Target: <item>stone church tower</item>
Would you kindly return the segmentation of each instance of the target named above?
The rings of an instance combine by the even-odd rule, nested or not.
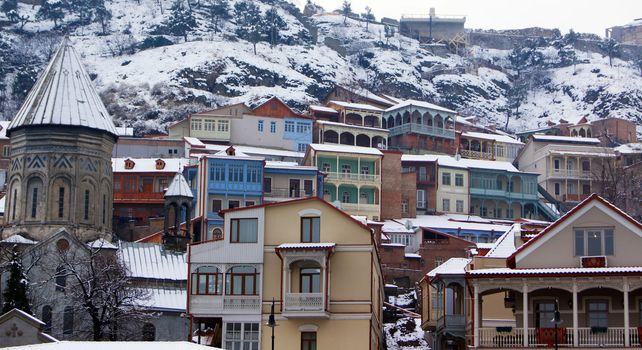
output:
[[[8,170],[5,218],[6,225],[2,233],[3,237],[18,234],[37,241],[45,240],[61,227],[84,242],[101,237],[110,240],[111,236],[113,180],[111,162],[112,149],[117,139],[116,128],[94,87],[77,54],[67,38],[65,38],[49,64],[39,77],[21,108],[8,127],[7,134],[11,140],[11,162]]]

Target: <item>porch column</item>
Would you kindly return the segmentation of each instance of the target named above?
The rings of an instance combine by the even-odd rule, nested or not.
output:
[[[528,287],[525,281],[522,288],[523,292],[523,345],[524,347],[528,347]]]
[[[626,277],[624,277],[624,283],[623,287],[624,295],[624,301],[623,299],[624,309],[623,311],[624,315],[624,327],[625,347],[630,347],[630,335],[629,328],[630,324],[629,315],[629,285],[628,281]]]
[[[578,319],[578,288],[575,279],[573,279],[572,292],[572,303],[573,311],[572,309],[573,317],[573,346],[578,348],[579,344]]]
[[[480,334],[479,329],[481,326],[480,308],[479,293],[479,288],[476,283],[474,286],[474,296],[473,294],[474,310],[473,314],[474,320],[474,348],[478,348],[480,344],[480,340],[479,338]]]

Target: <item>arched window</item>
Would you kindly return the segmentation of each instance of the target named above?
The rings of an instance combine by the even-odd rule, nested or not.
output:
[[[143,326],[142,333],[142,337],[143,341],[153,341],[157,338],[155,337],[156,331],[155,326],[151,323],[145,323]]]
[[[66,270],[64,266],[60,266],[56,269],[55,282],[55,287],[56,291],[59,291],[64,292],[67,284],[67,275]]]
[[[90,192],[89,190],[85,190],[84,195],[84,220],[88,220],[89,216],[89,204]]]
[[[104,193],[102,203],[102,224],[104,225],[106,222],[106,196]]]
[[[15,220],[16,205],[17,199],[17,189],[14,189],[13,193],[13,197],[12,199],[13,203],[12,204],[12,220]]]
[[[226,277],[226,295],[258,295],[260,290],[259,275],[258,271],[253,266],[239,266],[229,269]]]
[[[51,333],[52,319],[52,310],[51,306],[47,305],[44,305],[42,309],[42,321],[45,323],[43,331],[46,333]]]
[[[220,295],[222,292],[222,283],[223,275],[217,267],[210,266],[198,267],[196,272],[192,273],[191,286],[191,293],[197,295]]]
[[[64,308],[63,317],[63,334],[68,335],[73,334],[74,322],[74,312],[72,307],[68,306]]]
[[[31,206],[31,218],[36,218],[37,212],[38,196],[38,192],[39,188],[38,187],[34,187],[33,189],[32,187],[32,194],[31,201],[32,199]]]
[[[65,188],[63,187],[59,187],[58,196],[58,218],[63,218],[64,216],[65,193]]]

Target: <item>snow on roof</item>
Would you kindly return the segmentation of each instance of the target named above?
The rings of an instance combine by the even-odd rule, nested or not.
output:
[[[265,168],[268,169],[268,168],[273,169],[285,169],[308,170],[314,170],[314,171],[318,170],[316,166],[308,166],[300,165],[296,162],[276,161],[266,161],[265,164]]]
[[[273,156],[293,158],[304,158],[304,152],[299,152],[277,149],[250,146],[234,145],[235,150],[250,156],[256,156],[260,157],[265,156]],[[204,148],[209,151],[219,151],[227,149],[229,147],[228,145],[206,144],[202,143],[199,139],[199,143],[203,146],[200,148]],[[198,149],[194,151],[198,151]]]
[[[0,121],[0,139],[8,139],[7,135],[6,134],[7,129],[10,123],[10,121]]]
[[[336,245],[336,243],[285,243],[275,247],[278,249],[325,249],[334,248]]]
[[[85,127],[103,131],[117,137],[118,132],[110,116],[101,100],[78,55],[69,40],[65,37],[48,65],[40,75],[20,109],[7,128],[10,131],[20,127],[32,125],[57,125]]]
[[[38,242],[26,238],[18,234],[15,234],[8,237],[1,241],[0,242],[0,243],[17,244],[35,244]]]
[[[608,148],[604,148],[604,152],[592,152],[573,150],[574,151],[554,150],[549,151],[550,154],[563,155],[578,155],[585,156],[608,157],[615,157],[615,155],[612,149]]]
[[[387,234],[390,233],[410,233],[414,234],[414,230],[412,228],[408,228],[403,224],[399,222],[392,220],[385,220],[382,228],[382,232]]]
[[[36,325],[40,325],[44,326],[45,322],[31,315],[24,311],[17,308],[12,308],[12,309],[1,315],[0,316],[0,321],[4,321],[9,318],[14,316],[21,317],[29,322],[30,322]]]
[[[384,105],[388,105],[388,106],[393,104],[394,103],[364,88],[352,89],[354,88],[348,88],[344,86],[340,86],[343,88],[351,92],[364,98],[372,100]]]
[[[161,245],[154,243],[145,243],[127,242],[121,241],[119,244],[121,257],[130,272],[131,277],[136,278],[183,281],[187,279],[187,264],[186,253],[167,250]]]
[[[347,124],[343,123],[329,121],[321,120],[317,120],[319,121],[315,121],[319,124],[329,125],[342,126],[357,129],[367,130],[371,130],[388,133],[389,131],[386,129],[356,125]]]
[[[627,143],[629,144],[624,144],[613,149],[616,151],[622,154],[629,154],[642,153],[642,143]]]
[[[437,161],[439,157],[438,155],[430,154],[419,155],[407,154],[403,154],[401,159],[403,163],[404,161],[411,162],[435,162]]]
[[[555,142],[568,143],[593,144],[599,144],[600,140],[596,138],[579,137],[563,136],[550,135],[538,134],[532,134],[532,138],[536,141]]]
[[[134,129],[131,127],[116,127],[117,133],[118,131],[118,136],[133,136],[134,132]]]
[[[384,94],[382,94],[383,97],[391,101],[396,104],[403,102],[404,100],[400,98],[395,97],[390,95]]]
[[[422,258],[420,254],[412,253],[406,253],[405,256],[405,258],[411,258],[415,259],[416,258],[420,259]]]
[[[510,229],[509,225],[496,224],[486,219],[476,216],[448,214],[443,214],[441,215],[419,215],[415,218],[408,218],[412,223],[413,227],[426,227],[436,229],[464,230],[485,231],[493,231],[499,233],[503,233]]]
[[[198,139],[199,138],[193,137],[183,137],[183,138],[189,145],[194,146],[200,148],[205,148],[206,146],[207,145]],[[220,145],[222,146],[220,147],[226,147],[224,146]]]
[[[473,159],[459,158],[459,161],[456,157],[448,156],[438,156],[438,165],[441,166],[458,168],[477,169],[485,169],[502,170],[510,172],[521,172],[513,166],[510,162],[496,161],[483,160]]]
[[[475,132],[465,132],[461,135],[464,137],[468,137],[481,139],[492,140],[505,143],[523,145],[524,143],[506,135],[491,134],[487,133]]]
[[[498,238],[492,249],[484,256],[494,258],[506,258],[513,254],[517,248],[515,245],[515,235],[521,232],[521,224],[514,224],[511,228]]]
[[[152,342],[140,341],[118,341],[104,342],[82,341],[56,341],[54,342],[11,347],[5,349],[22,350],[85,350],[89,349],[94,350],[121,350],[125,349],[130,350],[173,350],[177,349],[186,350],[221,350],[223,349],[198,344],[185,341],[156,341]]]
[[[455,114],[458,112],[434,104],[422,101],[413,100],[409,99],[411,100],[406,100],[391,107],[385,110],[385,112],[395,111],[395,110],[411,106],[429,109],[443,112],[448,113]]]
[[[373,106],[367,104],[357,103],[348,102],[332,100],[327,102],[330,104],[330,103],[335,104],[341,106],[345,108],[366,110],[378,112],[383,112],[383,109]]]
[[[332,152],[343,153],[362,154],[371,155],[383,156],[383,153],[379,150],[375,148],[357,146],[334,144],[310,144],[310,147],[316,151]]]
[[[156,288],[141,288],[149,292],[150,298],[141,303],[152,310],[166,311],[164,310],[184,312],[186,310],[187,292],[186,288],[179,288],[160,287]]]
[[[327,113],[338,114],[338,111],[332,108],[324,106],[312,105],[308,106],[311,110],[320,112]]]
[[[642,273],[642,266],[633,266],[631,267],[614,267],[592,268],[579,267],[575,268],[564,267],[558,268],[536,268],[522,269],[500,268],[494,268],[474,270],[468,272],[468,274],[475,276],[496,275],[535,275],[558,274],[576,274],[589,275],[615,273]]]
[[[186,180],[183,175],[179,171],[174,177],[172,181],[164,195],[164,197],[180,197],[195,198]]]
[[[127,172],[131,173],[140,172],[155,172],[174,173],[182,171],[184,167],[189,165],[189,159],[187,158],[112,158],[112,168],[114,173],[121,172]],[[125,166],[127,159],[129,159],[134,162],[134,167],[128,170]],[[159,159],[163,161],[165,165],[162,169],[158,169],[156,163]]]
[[[432,278],[438,275],[444,275],[463,274],[466,272],[466,268],[471,261],[471,259],[465,258],[451,258],[442,264],[427,273],[428,276]]]
[[[476,245],[478,249],[492,249],[495,245],[495,243],[489,243],[481,242],[477,242]]]
[[[87,244],[90,248],[101,249],[118,249],[118,247],[102,238],[98,239],[87,243]]]

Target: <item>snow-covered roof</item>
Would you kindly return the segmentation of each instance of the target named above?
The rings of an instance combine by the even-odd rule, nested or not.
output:
[[[10,121],[0,121],[0,139],[8,139],[7,135],[6,134],[7,129],[10,123]]]
[[[378,112],[383,112],[383,109],[371,105],[359,103],[346,102],[342,101],[330,100],[332,101],[328,101],[328,103],[336,104],[337,105],[345,108],[354,109],[358,109],[371,111]]]
[[[296,162],[276,161],[266,161],[265,164],[265,168],[268,169],[282,169],[305,170],[318,170],[317,167],[313,166],[308,166],[300,165]]]
[[[522,269],[500,268],[494,268],[474,270],[467,272],[473,276],[500,275],[531,275],[562,274],[588,275],[617,273],[642,273],[642,266],[632,266],[630,267],[613,267],[591,268],[579,267],[571,268],[567,267],[557,268],[536,268]]]
[[[414,234],[414,230],[412,228],[408,228],[403,224],[399,222],[392,220],[386,220],[385,222],[384,220],[384,224],[382,227],[382,232],[385,233],[399,233]]]
[[[521,172],[516,168],[509,162],[484,160],[472,159],[461,158],[457,159],[456,157],[448,156],[438,156],[438,166],[459,168],[474,169],[483,169],[502,170],[510,172]]]
[[[89,349],[94,350],[121,350],[125,349],[130,350],[173,350],[177,349],[186,350],[222,350],[222,349],[185,341],[156,341],[152,342],[142,341],[116,341],[104,342],[82,341],[54,341],[54,342],[13,347],[5,349],[24,350],[85,350]]]
[[[391,101],[396,104],[403,102],[404,100],[400,98],[395,97],[390,95],[384,94],[382,94],[383,97]]]
[[[1,241],[0,242],[0,243],[15,244],[28,244],[32,245],[37,243],[37,241],[34,241],[26,238],[18,234],[15,234],[8,237]]]
[[[364,98],[369,99],[378,103],[389,106],[393,104],[394,103],[364,88],[348,88],[344,86],[340,86],[343,88],[353,93]]]
[[[371,130],[381,132],[387,133],[390,132],[386,129],[356,125],[342,123],[329,121],[322,120],[318,120],[317,122],[318,124],[331,125],[347,127],[355,129],[367,130]]]
[[[478,249],[492,249],[495,245],[495,243],[477,242],[476,245]]]
[[[561,136],[551,135],[537,134],[533,134],[532,137],[535,141],[553,142],[568,143],[590,144],[594,145],[595,144],[599,144],[600,140],[596,138],[581,137]]]
[[[509,136],[505,135],[491,134],[487,133],[475,132],[465,132],[461,135],[464,137],[468,137],[480,139],[493,140],[497,142],[512,144],[523,145],[523,143]]]
[[[642,143],[627,143],[629,144],[624,144],[620,146],[614,148],[614,150],[622,154],[629,154],[642,153]]]
[[[455,230],[459,229],[463,230],[486,231],[493,231],[498,233],[503,233],[510,229],[509,225],[498,224],[486,219],[476,216],[452,214],[443,214],[441,215],[419,215],[415,218],[404,219],[412,222],[413,227],[426,227],[436,229],[440,229],[438,228]]]
[[[172,181],[164,195],[164,197],[180,197],[195,198],[186,180],[183,175],[179,171],[174,177]]]
[[[381,151],[375,148],[356,146],[336,144],[310,144],[310,147],[316,151],[330,152],[345,153],[358,154],[373,155],[382,156],[383,154]]]
[[[275,247],[278,249],[325,249],[334,248],[336,245],[336,243],[285,243]]]
[[[515,234],[519,234],[521,231],[521,224],[514,224],[511,228],[498,238],[491,250],[484,256],[494,258],[506,258],[513,254],[517,248],[515,245]]]
[[[87,244],[90,248],[99,249],[118,249],[118,247],[102,238],[98,239],[87,243]]]
[[[154,288],[142,288],[149,292],[150,298],[142,303],[149,308],[154,310],[165,311],[186,311],[187,291],[185,288],[156,287]]]
[[[338,114],[338,111],[330,107],[314,105],[310,105],[309,107],[311,110],[320,112],[327,113]]]
[[[428,277],[434,277],[437,275],[444,275],[463,274],[466,272],[466,268],[471,261],[471,259],[465,258],[451,258],[442,264],[427,273]]]
[[[117,137],[118,132],[111,118],[99,96],[69,39],[65,37],[48,65],[40,75],[20,109],[8,127],[9,131],[25,126],[34,125],[56,125],[85,127],[103,131]]]
[[[142,172],[146,173],[149,172],[175,173],[181,171],[184,167],[189,165],[189,159],[187,158],[112,158],[112,168],[114,173],[121,172],[127,172],[131,173]],[[131,169],[127,169],[125,165],[127,159],[133,161],[134,165]],[[158,169],[156,163],[159,159],[163,161],[165,165],[162,169]]]
[[[419,155],[409,154],[403,154],[401,159],[403,163],[404,161],[411,162],[435,162],[437,161],[439,157],[438,155],[430,154]]]
[[[412,253],[406,253],[405,256],[405,258],[420,259],[422,258],[420,254]]]
[[[186,253],[167,250],[161,245],[154,243],[147,243],[125,242],[121,241],[119,244],[121,257],[130,272],[131,277],[138,278],[183,281],[187,279],[187,264]]]
[[[134,129],[131,127],[116,127],[116,129],[118,133],[119,136],[126,136],[124,137],[131,136],[129,137],[133,136],[134,132]]]
[[[265,156],[272,156],[294,158],[304,158],[304,152],[299,152],[277,149],[268,148],[237,145],[234,145],[235,150],[250,156],[256,156],[260,157]],[[229,145],[205,144],[195,138],[185,138],[188,143],[198,148],[191,150],[194,152],[199,152],[199,148],[203,148],[209,151],[216,151],[216,152],[227,149]],[[194,142],[195,140],[199,142]]]
[[[414,100],[410,99],[411,100],[406,100],[391,107],[385,110],[385,112],[389,112],[394,111],[398,109],[405,108],[411,106],[429,109],[452,114],[456,114],[458,112],[427,102]]]
[[[575,150],[570,151],[566,150],[553,150],[549,151],[550,154],[561,155],[587,156],[604,157],[615,157],[615,154],[612,149],[608,148],[604,148],[602,152],[595,152]]]

